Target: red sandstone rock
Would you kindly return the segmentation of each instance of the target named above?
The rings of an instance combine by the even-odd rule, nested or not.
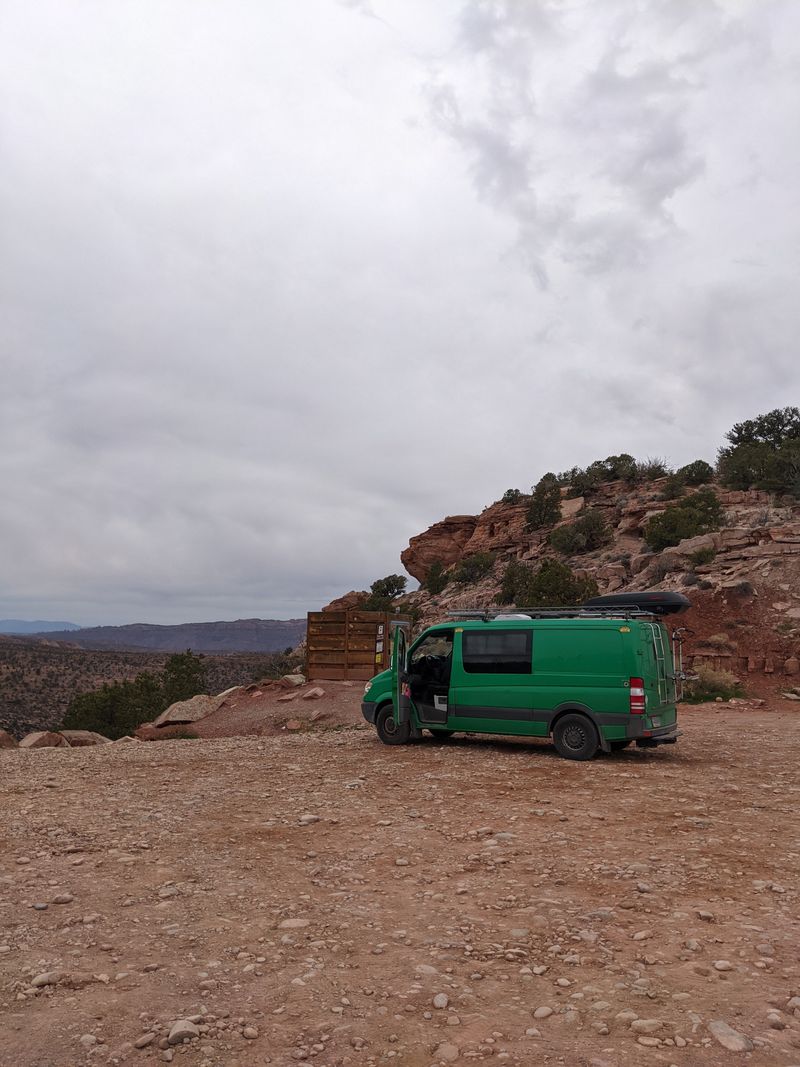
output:
[[[20,742],[19,747],[27,749],[70,747],[68,740],[59,732],[49,731],[38,731],[27,734]]]
[[[474,533],[478,520],[476,516],[463,515],[448,517],[432,526],[423,533],[411,538],[408,546],[401,554],[401,561],[407,572],[422,583],[426,579],[432,565],[438,561],[445,567],[450,567],[461,559],[464,553],[464,548]]]
[[[367,591],[357,591],[353,590],[332,601],[321,609],[323,612],[334,611],[341,611],[349,609],[357,608],[368,598],[369,594]]]
[[[0,749],[18,748],[18,743],[14,737],[10,733],[3,729],[0,729]]]

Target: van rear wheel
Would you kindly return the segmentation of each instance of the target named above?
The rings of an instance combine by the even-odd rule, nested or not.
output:
[[[553,741],[558,754],[565,758],[582,761],[591,760],[595,755],[599,746],[599,740],[597,732],[590,720],[583,715],[575,713],[571,713],[563,716],[557,721],[553,730]]]
[[[410,723],[399,724],[395,722],[392,704],[386,704],[378,710],[375,721],[376,731],[381,742],[388,745],[402,745],[408,743],[410,736]]]

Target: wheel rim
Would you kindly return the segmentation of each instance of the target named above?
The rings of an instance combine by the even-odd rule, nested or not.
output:
[[[563,732],[562,737],[564,743],[570,750],[579,751],[585,746],[587,739],[586,730],[579,724],[571,722]]]
[[[385,716],[383,726],[384,732],[388,735],[395,735],[397,727],[392,714]]]

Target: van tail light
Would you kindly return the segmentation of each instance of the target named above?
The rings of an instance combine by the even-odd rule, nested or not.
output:
[[[630,703],[629,710],[631,714],[645,714],[646,708],[646,703],[644,683],[644,679],[639,677],[631,677],[629,680],[629,697]]]

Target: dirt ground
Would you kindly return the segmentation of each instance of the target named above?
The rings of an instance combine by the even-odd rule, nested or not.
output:
[[[800,711],[709,707],[683,710],[679,745],[652,751],[631,750],[585,764],[563,761],[547,746],[515,741],[464,739],[387,749],[368,727],[261,737],[133,743],[87,749],[0,752],[0,1062],[3,1067],[67,1067],[111,1063],[230,1067],[312,1061],[321,1067],[412,1066],[479,1061],[595,1067],[800,1064],[800,871]]]

